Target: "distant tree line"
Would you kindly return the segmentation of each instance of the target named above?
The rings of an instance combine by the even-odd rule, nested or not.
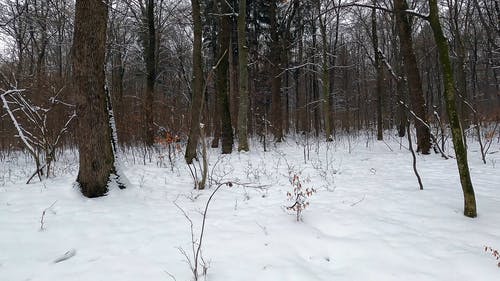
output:
[[[16,86],[34,104],[42,106],[53,101],[54,97],[70,106],[57,107],[46,121],[48,131],[54,131],[73,111],[80,112],[61,145],[83,147],[81,139],[97,128],[91,123],[108,117],[85,116],[88,107],[112,108],[119,145],[151,147],[168,133],[178,135],[180,141],[187,142],[185,160],[190,163],[197,158],[201,122],[213,148],[221,146],[221,153],[231,153],[236,142],[240,151],[250,151],[248,136],[255,136],[264,142],[279,142],[292,134],[309,135],[333,142],[338,135],[367,132],[382,140],[384,130],[396,129],[402,138],[412,122],[417,132],[417,151],[428,155],[433,145],[439,146],[438,134],[432,132],[449,125],[453,138],[463,186],[465,195],[470,189],[463,128],[473,125],[478,127],[489,122],[498,122],[500,110],[500,6],[499,0],[302,0],[275,1],[253,0],[133,0],[77,1],[65,0],[1,0],[0,5],[0,33],[6,45],[0,64],[2,90]],[[0,121],[0,148],[5,150],[20,146],[15,130],[3,109]],[[99,92],[89,95],[90,78]],[[79,18],[79,10],[90,11],[88,18]],[[88,117],[87,126],[80,121]],[[101,46],[102,50],[86,50]]]

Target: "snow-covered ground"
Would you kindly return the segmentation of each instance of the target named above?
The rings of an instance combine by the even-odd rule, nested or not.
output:
[[[210,204],[202,251],[205,261],[209,264],[207,280],[214,281],[238,280],[258,281],[352,280],[500,280],[500,270],[495,259],[483,249],[486,245],[500,250],[500,153],[489,154],[487,164],[482,164],[476,142],[470,145],[469,158],[478,207],[478,217],[473,220],[462,215],[463,201],[455,160],[444,160],[438,155],[418,156],[418,164],[425,190],[420,191],[411,167],[411,154],[394,140],[386,143],[362,139],[344,140],[328,144],[313,142],[309,148],[309,159],[305,161],[303,142],[288,141],[265,152],[253,142],[253,152],[220,157],[217,150],[210,150],[211,175],[215,179],[243,184],[221,188]],[[0,164],[0,281],[40,280],[121,280],[190,280],[192,275],[180,248],[191,254],[191,237],[189,223],[175,202],[193,219],[195,235],[199,233],[203,209],[213,189],[195,192],[189,172],[180,155],[172,172],[168,163],[160,168],[154,155],[151,162],[144,165],[139,151],[126,151],[125,173],[133,185],[125,190],[112,189],[108,196],[96,199],[85,199],[73,185],[77,170],[75,152],[67,152],[56,165],[57,177],[29,185],[23,184],[33,167],[23,156],[6,158]],[[290,179],[296,173],[305,186],[318,190],[309,200],[310,204],[303,214],[303,222],[297,222],[288,209],[287,192],[292,190]],[[489,151],[498,152],[500,145],[496,142]],[[40,231],[42,212],[51,206],[45,213],[43,227]],[[68,251],[69,259],[56,263]]]

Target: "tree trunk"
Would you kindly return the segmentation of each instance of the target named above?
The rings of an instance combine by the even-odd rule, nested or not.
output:
[[[409,94],[412,105],[412,109],[416,115],[415,120],[415,125],[417,133],[417,152],[421,152],[423,154],[429,154],[431,146],[430,139],[430,130],[428,126],[428,121],[426,111],[424,94],[422,88],[422,81],[420,75],[416,58],[413,47],[411,26],[407,14],[404,12],[409,9],[406,0],[394,0],[394,7],[396,14],[397,27],[400,40],[400,46],[401,52],[404,62],[404,68],[408,82],[408,86]]]
[[[104,72],[108,7],[107,3],[101,0],[77,0],[76,5],[76,10],[74,31],[73,54],[74,89],[77,97],[77,110],[78,121],[77,140],[79,148],[79,170],[77,181],[84,196],[89,197],[96,197],[105,195],[107,191],[107,184],[110,179],[110,175],[114,173],[114,158],[111,141],[111,130],[106,109],[105,76]]]
[[[328,44],[328,40],[326,30],[326,24],[325,20],[321,14],[321,1],[317,0],[317,6],[319,17],[318,16],[321,36],[322,42],[322,69],[321,73],[322,93],[322,101],[324,120],[324,126],[326,138],[327,141],[333,141],[332,135],[331,124],[330,96],[330,72],[329,67]]]
[[[239,103],[238,126],[238,136],[239,142],[238,147],[238,151],[249,151],[248,138],[248,62],[248,48],[246,44],[246,0],[239,0],[238,29],[238,39],[239,73]]]
[[[307,105],[306,88],[306,72],[304,71],[305,67],[297,68],[296,81],[296,117],[296,127],[298,132],[302,134],[306,131],[308,121],[307,120],[307,113],[306,109]],[[303,25],[301,25],[300,36],[298,44],[298,61],[301,65],[304,61],[304,57],[303,52],[304,52],[303,34]],[[300,14],[299,16],[300,21],[302,21]]]
[[[470,14],[472,5],[466,4],[466,7],[461,7],[461,4],[456,1],[448,2],[448,9],[450,30],[454,47],[456,59],[456,62],[453,68],[456,72],[457,79],[455,79],[457,92],[459,97],[459,115],[463,124],[467,127],[470,122],[473,122],[474,116],[473,110],[468,109],[469,98],[467,78],[467,60],[469,56],[468,51],[465,46],[464,39],[461,33],[461,25],[465,26],[469,25],[468,21]],[[465,21],[461,14],[465,13]],[[467,141],[465,137],[464,139],[465,143]]]
[[[231,118],[231,127],[237,129],[239,100],[239,94],[238,59],[237,55],[238,49],[237,35],[236,31],[233,31],[233,24],[237,29],[237,24],[230,17],[229,21],[230,27],[230,41],[228,51],[228,66],[229,88],[228,92],[229,104],[229,110]]]
[[[193,68],[192,95],[190,113],[191,121],[187,147],[186,148],[185,159],[188,165],[192,163],[193,159],[197,159],[197,150],[200,134],[200,116],[202,107],[202,103],[204,94],[203,89],[203,77],[202,54],[202,31],[201,12],[199,0],[191,0],[192,7],[193,27],[194,40],[193,43]]]
[[[453,142],[460,179],[464,196],[464,215],[468,217],[476,217],[477,215],[475,196],[473,187],[468,166],[467,153],[463,137],[463,132],[456,108],[456,99],[455,94],[453,72],[450,59],[448,41],[444,35],[440,21],[437,0],[429,0],[429,5],[430,9],[429,16],[429,21],[432,29],[439,54],[440,63],[442,67],[444,87],[444,95],[448,117],[452,133]]]
[[[382,60],[379,48],[377,29],[376,9],[373,8],[371,15],[371,22],[372,42],[374,53],[375,58],[374,62],[374,66],[376,71],[376,88],[377,106],[376,104],[377,110],[377,140],[383,140],[383,129],[382,106],[382,83],[383,75]],[[376,6],[377,4],[377,0],[373,0],[373,5]]]
[[[156,29],[155,27],[154,0],[148,0],[146,6],[146,14],[144,18],[144,24],[147,29],[144,41],[144,56],[146,64],[146,94],[144,102],[144,112],[145,140],[145,144],[148,146],[152,146],[154,142],[154,137],[155,133],[154,126],[154,111],[153,106],[155,89],[156,73]]]
[[[271,1],[270,13],[271,29],[271,45],[270,56],[271,68],[270,72],[271,74],[272,116],[272,120],[274,140],[280,143],[283,139],[283,122],[282,117],[281,94],[281,49],[279,29],[277,15],[278,7],[276,1]]]
[[[123,63],[123,55],[121,51],[117,51],[112,54],[111,62],[112,66],[111,77],[111,92],[112,94],[116,123],[119,133],[121,128],[122,129],[124,113],[123,110],[123,95],[124,91],[123,86],[123,82],[125,71]]]
[[[219,24],[220,28],[218,36],[218,44],[219,44],[217,60],[218,60],[218,65],[216,71],[217,78],[216,83],[216,89],[218,97],[219,108],[221,123],[221,140],[222,154],[229,154],[232,152],[233,140],[233,134],[230,110],[230,104],[228,94],[228,77],[229,61],[230,43],[231,25],[229,17],[230,10],[227,2],[223,0],[218,1],[221,16],[220,17]]]

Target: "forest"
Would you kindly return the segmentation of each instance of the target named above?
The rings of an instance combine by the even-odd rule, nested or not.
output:
[[[35,0],[0,0],[0,249],[0,280],[295,280],[494,280],[500,267],[500,175],[496,166],[500,158],[500,0]]]

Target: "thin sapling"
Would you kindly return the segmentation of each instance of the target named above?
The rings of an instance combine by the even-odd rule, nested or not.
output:
[[[294,174],[291,183],[293,188],[292,192],[287,192],[287,197],[290,202],[294,203],[286,208],[289,210],[293,210],[296,214],[296,218],[297,222],[303,221],[302,214],[303,210],[305,210],[309,205],[308,199],[317,191],[313,188],[304,188],[300,179],[299,175]]]

